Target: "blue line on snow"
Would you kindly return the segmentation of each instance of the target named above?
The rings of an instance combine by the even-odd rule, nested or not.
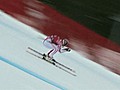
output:
[[[0,60],[9,64],[10,65],[11,65],[27,73],[43,81],[56,87],[62,90],[67,90],[67,89],[60,85],[42,76],[37,74],[37,73],[34,72],[29,70],[29,69],[23,67],[9,60],[4,58],[1,56],[0,55]]]

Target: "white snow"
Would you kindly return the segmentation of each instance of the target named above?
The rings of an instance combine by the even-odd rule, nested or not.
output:
[[[76,71],[76,77],[69,74],[40,59],[33,56],[26,52],[27,48],[27,47],[31,47],[37,50],[42,53],[48,52],[49,48],[48,50],[45,46],[43,46],[42,42],[45,37],[42,33],[38,32],[33,28],[26,25],[20,22],[8,15],[1,11],[0,14],[0,90],[120,90],[120,76],[117,75],[107,70],[103,67],[83,57],[73,50],[69,53],[60,54],[58,53],[55,57],[56,60],[72,68]]]

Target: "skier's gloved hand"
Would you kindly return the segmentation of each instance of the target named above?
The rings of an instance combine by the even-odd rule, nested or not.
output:
[[[69,52],[72,50],[69,48],[67,48],[63,49]]]

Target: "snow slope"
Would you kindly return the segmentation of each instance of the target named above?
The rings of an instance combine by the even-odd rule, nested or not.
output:
[[[55,57],[56,60],[72,68],[76,71],[77,76],[73,76],[46,62],[40,59],[33,56],[26,52],[28,46],[29,46],[39,51],[39,52],[44,53],[48,51],[48,49],[47,48],[43,46],[42,42],[43,40],[46,36],[41,33],[36,31],[35,29],[24,24],[20,22],[8,15],[1,11],[0,12],[0,90],[120,90],[120,76],[117,75],[107,70],[103,67],[83,57],[76,52],[72,50],[72,52],[68,53],[60,54],[58,53]]]

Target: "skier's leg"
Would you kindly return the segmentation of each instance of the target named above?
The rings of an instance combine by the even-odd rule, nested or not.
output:
[[[52,58],[53,58],[54,55],[57,51],[57,49],[55,48],[53,49],[49,52],[48,51],[48,56]]]
[[[52,44],[53,49],[49,51],[47,55],[48,55],[49,59],[53,59],[54,54],[56,54],[58,50],[57,46],[58,48],[58,46],[54,44]]]
[[[44,40],[43,45],[50,49],[53,49],[53,47],[51,43],[47,41],[45,41]]]
[[[43,56],[47,59],[53,59],[54,54],[58,53],[56,52],[59,51],[59,46],[49,42],[47,40],[42,43],[48,48],[51,49],[47,54],[47,55]]]

